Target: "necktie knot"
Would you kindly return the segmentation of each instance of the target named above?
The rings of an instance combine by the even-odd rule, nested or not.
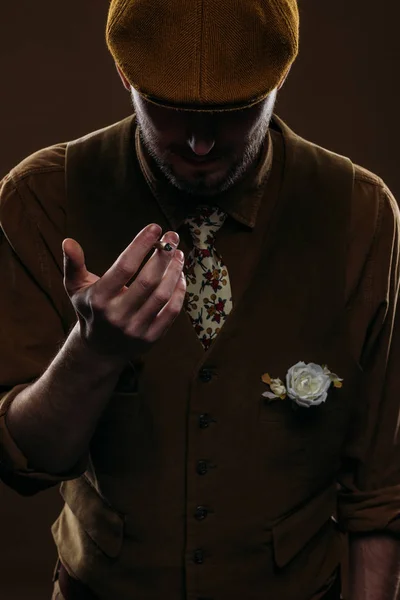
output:
[[[184,222],[188,224],[192,237],[194,246],[197,248],[205,248],[213,246],[216,232],[221,228],[227,216],[219,207],[201,206],[194,216],[188,217]]]

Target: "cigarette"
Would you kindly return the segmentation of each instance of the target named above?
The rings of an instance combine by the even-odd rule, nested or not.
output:
[[[153,249],[155,249],[164,250],[169,252],[173,250],[174,248],[174,246],[167,242],[158,242],[153,245]]]

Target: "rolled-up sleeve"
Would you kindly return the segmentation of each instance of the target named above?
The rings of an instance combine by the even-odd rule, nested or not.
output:
[[[356,279],[353,272],[353,286],[349,307],[353,348],[356,353],[361,372],[361,383],[356,401],[358,417],[345,448],[339,480],[338,521],[346,531],[357,533],[388,532],[400,534],[400,321],[399,288],[399,211],[395,200],[385,185],[374,186],[365,182],[358,185],[361,198],[358,202],[359,215],[354,220],[363,231],[353,231],[352,242],[353,246],[352,267],[360,275]],[[362,235],[370,237],[371,242],[360,242]],[[367,195],[375,195],[375,202],[368,200]],[[365,260],[360,259],[365,249],[366,253]],[[365,206],[361,201],[364,193]]]
[[[0,398],[0,480],[7,485],[22,495],[32,495],[57,484],[61,482],[79,477],[85,471],[87,466],[88,456],[83,456],[76,465],[66,473],[52,474],[38,470],[32,465],[13,439],[6,424],[7,411],[13,400],[28,384],[23,384],[14,387],[9,393],[3,394]]]
[[[71,316],[62,282],[62,259],[61,242],[63,238],[63,214],[57,205],[63,193],[63,169],[61,152],[49,152],[50,160],[43,156],[39,156],[37,169],[27,166],[16,182],[13,173],[4,178],[0,185],[0,409],[0,479],[20,493],[28,495],[54,485],[60,481],[79,476],[85,468],[83,461],[68,473],[56,475],[41,472],[32,465],[13,439],[7,425],[7,412],[12,402],[19,392],[40,377],[60,348],[68,332],[68,320]],[[47,210],[43,200],[47,197],[54,201],[51,209]],[[54,164],[54,159],[59,160],[60,165]]]

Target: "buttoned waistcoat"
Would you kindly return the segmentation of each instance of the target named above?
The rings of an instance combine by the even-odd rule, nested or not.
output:
[[[272,201],[268,184],[255,227],[240,247],[250,265],[240,298],[233,293],[234,308],[210,349],[205,352],[184,309],[162,339],[146,355],[134,358],[130,366],[135,386],[114,394],[102,416],[91,444],[88,470],[81,477],[61,484],[65,507],[52,530],[61,558],[69,571],[92,588],[101,599],[140,600],[260,599],[271,598],[304,600],[314,598],[340,563],[341,534],[333,517],[336,507],[336,476],[345,444],[349,444],[357,419],[359,369],[350,356],[345,298],[346,236],[349,225],[353,175],[352,162],[300,139],[277,119],[281,134],[272,137],[282,161],[274,161],[276,188]],[[101,275],[142,228],[154,221],[168,231],[169,224],[142,178],[133,168],[132,119],[128,119],[67,145],[68,234],[84,247],[88,270]],[[265,373],[284,379],[289,368],[299,361],[326,364],[345,381],[342,389],[331,388],[326,402],[318,407],[294,410],[290,399],[268,402],[261,394],[268,389],[260,377]],[[180,240],[185,253],[190,249]]]

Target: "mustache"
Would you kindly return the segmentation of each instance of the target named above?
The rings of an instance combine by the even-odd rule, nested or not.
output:
[[[192,160],[197,158],[206,160],[225,159],[235,159],[235,155],[232,155],[231,149],[224,150],[219,148],[214,148],[208,154],[200,155],[195,153],[186,147],[171,146],[165,153],[167,156],[176,155],[185,159]]]

